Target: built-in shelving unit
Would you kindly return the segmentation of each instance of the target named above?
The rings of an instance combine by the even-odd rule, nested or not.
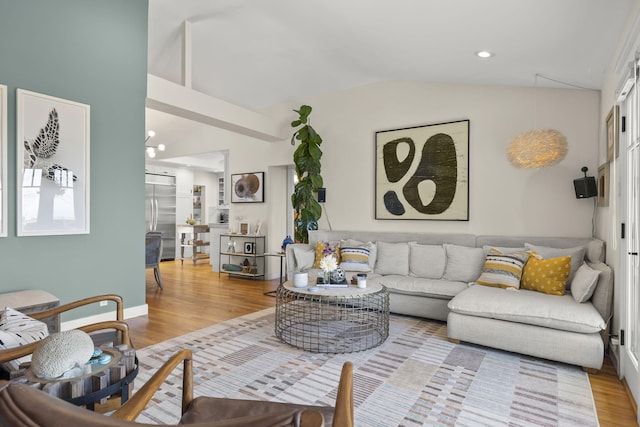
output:
[[[218,180],[218,206],[224,206],[225,204],[225,182],[224,177],[219,177]]]
[[[199,185],[193,185],[192,194],[193,202],[192,214],[192,218],[196,220],[198,224],[205,222],[204,214],[205,200],[205,186]]]
[[[231,276],[254,279],[265,276],[265,236],[261,235],[239,234],[226,233],[220,235],[220,245],[219,258],[220,268],[219,273],[225,273]]]

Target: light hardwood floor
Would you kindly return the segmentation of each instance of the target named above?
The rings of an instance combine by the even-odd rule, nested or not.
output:
[[[161,263],[161,271],[164,289],[159,289],[153,277],[153,270],[146,270],[146,295],[149,312],[148,316],[129,319],[134,346],[141,348],[150,345],[203,328],[207,326],[270,307],[275,306],[275,297],[265,296],[264,292],[275,290],[279,281],[257,281],[234,279],[228,279],[226,275],[212,272],[209,264],[201,263],[195,266],[190,262],[185,262],[183,266],[177,261]],[[597,375],[589,375],[600,422],[602,427],[637,426],[635,413],[622,383],[618,378],[608,357],[603,368]]]

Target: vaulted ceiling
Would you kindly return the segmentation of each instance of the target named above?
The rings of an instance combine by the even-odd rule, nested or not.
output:
[[[252,110],[257,110],[291,100],[296,100],[383,80],[407,80],[454,83],[554,87],[572,87],[558,82],[599,90],[636,0],[263,0],[149,0],[148,72],[179,84],[182,80],[183,22],[190,21],[192,89]],[[481,50],[491,51],[495,56],[484,60],[474,54]]]

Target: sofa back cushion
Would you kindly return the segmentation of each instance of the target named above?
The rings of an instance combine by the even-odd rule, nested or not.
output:
[[[446,265],[446,253],[443,245],[424,245],[413,242],[409,244],[410,253],[409,264],[409,275],[416,277],[438,279],[442,278]]]
[[[477,280],[482,271],[485,258],[485,254],[482,248],[467,247],[449,244],[443,244],[447,257],[447,262],[444,273],[443,278],[447,280],[467,282],[472,282]]]
[[[377,256],[375,270],[376,273],[382,275],[409,275],[409,243],[389,243],[378,241],[377,244]]]

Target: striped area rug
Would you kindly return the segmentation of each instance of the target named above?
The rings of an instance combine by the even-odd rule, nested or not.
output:
[[[446,323],[391,314],[389,338],[379,347],[366,351],[343,355],[307,353],[280,342],[274,335],[275,314],[272,308],[219,324],[139,350],[140,372],[136,380],[136,388],[140,387],[163,362],[178,349],[188,348],[194,351],[194,387],[196,395],[264,400],[333,406],[342,363],[350,360],[354,365],[354,393],[356,426],[597,426],[598,422],[587,374],[577,367],[467,344],[456,345],[446,340]],[[160,424],[175,424],[180,419],[181,371],[179,367],[136,421]]]

